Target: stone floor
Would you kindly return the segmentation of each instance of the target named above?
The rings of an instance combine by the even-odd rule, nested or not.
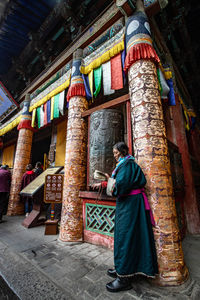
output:
[[[200,300],[200,261],[198,258],[200,251],[200,236],[188,236],[183,240],[183,245],[186,263],[190,271],[190,279],[184,284],[178,287],[158,287],[151,282],[141,277],[135,278],[133,282],[133,289],[126,292],[122,292],[113,294],[106,291],[105,284],[111,280],[106,274],[107,267],[113,267],[113,253],[108,249],[86,243],[64,243],[58,240],[58,236],[44,236],[44,226],[27,229],[21,225],[23,217],[5,217],[5,222],[0,224],[0,274],[18,297],[23,300],[52,300],[61,299],[71,300],[75,299],[96,300],[110,299],[121,300],[146,299],[150,300],[157,299],[164,299],[168,300],[177,299],[183,300],[187,299]],[[9,295],[5,299],[12,300],[16,300]]]

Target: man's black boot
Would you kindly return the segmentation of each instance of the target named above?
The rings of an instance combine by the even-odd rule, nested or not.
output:
[[[108,269],[107,271],[107,275],[108,275],[113,278],[117,278],[117,274],[115,269]]]
[[[132,279],[127,278],[117,277],[115,280],[107,284],[106,285],[107,290],[110,292],[116,292],[123,291],[127,290],[132,289],[131,280]]]

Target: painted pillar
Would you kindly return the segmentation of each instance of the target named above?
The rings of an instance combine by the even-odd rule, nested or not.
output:
[[[68,115],[68,119],[66,139],[65,169],[64,181],[63,198],[60,233],[59,239],[66,242],[69,241],[82,241],[83,226],[82,219],[82,201],[79,197],[79,190],[85,190],[86,186],[86,180],[87,136],[87,121],[81,117],[81,113],[88,109],[88,103],[85,97],[85,90],[82,78],[80,72],[81,59],[83,50],[79,49],[73,55],[72,73],[71,84],[67,96],[69,102]]]
[[[189,233],[194,234],[200,234],[200,218],[197,201],[195,186],[192,170],[191,162],[190,157],[186,135],[184,121],[182,111],[181,104],[177,101],[176,107],[173,107],[174,126],[176,129],[176,138],[178,147],[180,152],[182,156],[183,170],[184,168],[185,189],[184,206],[187,224],[187,229]]]
[[[26,168],[26,165],[30,163],[30,159],[32,143],[33,131],[34,130],[31,126],[31,116],[29,112],[30,99],[30,95],[27,94],[25,99],[23,111],[21,120],[18,126],[19,133],[18,138],[13,171],[11,185],[10,195],[7,215],[19,215],[24,213],[24,204],[20,200],[19,193],[21,189],[21,180]]]
[[[128,18],[126,26],[126,36],[127,54],[125,64],[125,69],[128,73],[133,135],[134,154],[138,162],[144,171],[147,179],[146,189],[151,207],[156,221],[156,226],[154,229],[154,235],[156,244],[159,270],[159,274],[157,278],[157,282],[162,285],[178,285],[184,282],[188,276],[188,271],[185,265],[183,255],[178,226],[173,191],[172,181],[165,126],[164,121],[156,69],[159,59],[152,45],[152,41],[150,35],[150,29],[147,17],[142,10],[135,13],[132,17]]]

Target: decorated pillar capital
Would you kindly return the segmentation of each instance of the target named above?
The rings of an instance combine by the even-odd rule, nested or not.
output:
[[[144,8],[148,16],[151,16],[157,14],[158,12],[166,7],[168,3],[168,0],[126,0],[115,0],[116,5],[122,13],[126,16],[131,16],[138,7],[138,5],[141,6],[141,4]]]
[[[81,96],[85,97],[86,95],[84,83],[81,72],[80,73],[81,62],[83,54],[83,50],[81,49],[77,49],[73,54],[72,70],[71,77],[71,81],[69,89],[67,95],[67,101],[71,100],[69,99],[75,96]]]
[[[136,2],[138,1],[134,0],[132,1],[124,0],[115,0],[116,5],[122,13],[123,14],[126,16],[131,16],[135,10],[136,8]]]
[[[25,99],[23,105],[22,115],[21,116],[21,120],[17,128],[19,130],[23,128],[30,129],[28,130],[34,131],[33,127],[31,125],[31,113],[29,112],[29,108],[31,99],[30,98],[30,94],[26,94]]]
[[[127,52],[124,69],[126,73],[133,64],[141,59],[146,60],[150,60],[157,64],[160,62],[159,58],[156,53],[153,47],[151,35],[151,31],[148,19],[141,5],[141,0],[137,4],[137,11],[130,17],[128,19],[126,23],[126,47]]]

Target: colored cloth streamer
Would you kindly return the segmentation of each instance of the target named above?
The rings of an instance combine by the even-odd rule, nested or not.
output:
[[[40,127],[43,127],[44,125],[44,114],[43,105],[41,105],[40,110]]]
[[[101,89],[101,85],[102,73],[102,66],[98,67],[98,68],[94,70],[94,76],[95,90],[94,94],[95,98],[97,97]]]
[[[37,110],[37,116],[38,128],[42,127],[39,125],[41,124],[40,121],[40,107],[38,107]]]
[[[93,71],[92,69],[88,75],[90,89],[92,98],[93,100]]]
[[[50,123],[51,121],[51,100],[48,100],[47,103],[47,123]]]
[[[126,75],[124,70],[125,62],[126,54],[126,50],[124,49],[121,53],[122,68],[123,82],[125,86],[126,83]]]
[[[161,88],[161,98],[163,99],[167,99],[168,97],[168,95],[170,91],[170,89],[160,68],[158,70],[158,74],[160,82]]]
[[[92,97],[90,89],[89,80],[88,75],[86,75],[82,74],[82,77],[84,81],[84,83],[86,94],[86,98],[88,101],[92,99]]]
[[[59,118],[59,95],[58,93],[55,97],[54,95],[54,107],[53,118]]]
[[[58,107],[59,105],[59,110],[62,116],[63,114],[64,116],[64,103],[65,95],[65,91],[62,91],[59,95],[59,103]]]
[[[51,120],[53,120],[54,116],[54,95],[51,99]]]
[[[36,109],[34,109],[32,113],[32,117],[31,126],[34,127],[35,127],[36,111]]]
[[[175,96],[174,92],[173,83],[172,79],[168,79],[167,82],[168,85],[170,89],[168,96],[169,101],[169,105],[171,106],[175,106],[176,104]]]
[[[44,126],[47,125],[47,103],[45,103],[43,107],[44,109]]]
[[[107,62],[103,64],[102,63],[103,79],[103,87],[104,95],[109,95],[114,93],[115,91],[111,89],[111,62],[109,61]]]
[[[119,54],[112,58],[111,59],[111,89],[116,90],[122,89],[123,87],[123,80],[122,69],[121,54]]]

